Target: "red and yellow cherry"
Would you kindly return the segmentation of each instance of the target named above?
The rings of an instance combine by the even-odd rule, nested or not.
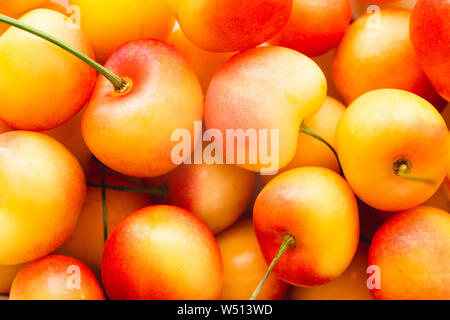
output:
[[[356,195],[363,201],[372,207],[385,211],[400,211],[412,208],[424,202],[434,194],[447,173],[450,154],[450,142],[449,133],[445,123],[441,116],[431,104],[418,96],[406,91],[391,89],[381,89],[369,92],[356,99],[347,109],[340,121],[336,132],[337,150],[344,174]]]
[[[102,278],[107,295],[112,299],[148,299],[152,300],[167,299],[183,300],[200,299],[218,299],[222,285],[223,267],[220,251],[215,238],[205,225],[191,213],[181,208],[170,206],[151,206],[130,214],[119,222],[109,237],[104,250],[102,266]]]
[[[328,146],[314,138],[300,131],[298,136],[297,149],[294,157],[290,163],[280,171],[280,173],[295,168],[309,166],[325,167],[339,173],[340,171],[339,164],[336,157]],[[339,121],[346,109],[344,105],[335,99],[327,97],[321,109],[313,116],[305,120],[304,124],[324,139],[335,149],[335,133],[337,125]],[[271,175],[261,176],[265,182],[269,181],[275,176]]]
[[[350,23],[352,15],[352,8],[349,0],[293,0],[293,6],[292,13],[287,24],[279,34],[269,42],[272,44],[287,47],[298,51],[309,56],[316,56],[325,53],[338,45]]]
[[[450,2],[447,0],[419,0],[415,6],[412,13],[410,25],[410,33],[412,42],[420,63],[436,90],[446,99],[450,102],[450,82],[449,78],[450,70],[450,26],[447,19],[450,15]]]
[[[378,230],[372,242],[369,253],[369,265],[374,265],[379,267],[380,287],[372,289],[372,293],[376,299],[389,299],[450,300],[450,215],[446,212],[436,208],[422,206],[395,215],[391,218]]]
[[[78,8],[81,27],[88,37],[93,47],[96,57],[101,62],[105,62],[116,49],[122,44],[132,40],[148,38],[157,39],[164,41],[168,38],[173,28],[175,20],[175,16],[170,10],[166,0],[135,0],[131,1],[113,0],[70,0],[69,4],[74,7]],[[120,16],[120,22],[116,19]]]
[[[246,155],[245,161],[236,160],[233,162],[246,169],[254,171],[275,171],[260,157],[264,152],[261,147],[261,142],[267,142],[267,150],[271,150],[273,156],[277,156],[280,168],[285,167],[293,158],[297,148],[298,132],[304,119],[315,114],[323,104],[326,96],[326,80],[320,68],[309,58],[293,50],[281,47],[268,46],[253,49],[237,54],[224,64],[217,72],[213,78],[207,93],[205,104],[205,123],[207,129],[218,129],[222,134],[227,159],[232,159],[238,155]],[[254,149],[248,141],[241,143],[236,135],[227,134],[228,130],[242,131],[254,130],[260,141]],[[257,155],[255,161],[248,161],[252,153]],[[261,133],[261,128],[266,131],[266,138]],[[277,142],[275,132],[280,136]]]
[[[14,279],[19,271],[24,265],[23,264],[20,264],[16,265],[5,265],[7,266],[0,265],[0,294],[8,294],[10,290],[11,285]]]
[[[233,165],[219,164],[204,164],[183,164],[179,167],[165,176],[159,177],[154,180],[147,181],[147,185],[154,186],[159,185],[164,182],[168,188],[168,191],[166,200],[168,204],[181,207],[193,213],[205,223],[211,231],[215,234],[224,230],[232,224],[241,216],[252,200],[256,184],[256,175],[252,172],[243,169]]]
[[[217,69],[231,57],[235,53],[225,53],[206,51],[197,47],[188,39],[186,37],[180,29],[178,29],[172,33],[168,40],[169,43],[175,46],[183,55],[192,67],[198,77],[204,92],[206,93],[212,78]]]
[[[178,21],[183,32],[196,46],[208,51],[223,52],[240,51],[252,48],[267,41],[277,34],[286,25],[292,10],[292,0],[254,0],[250,1],[232,0],[216,0],[212,1],[206,0],[172,0],[171,4],[177,15]]]
[[[95,84],[96,71],[51,43],[16,28],[11,28],[0,37],[0,90],[2,98],[0,110],[0,118],[13,128],[39,131],[52,129],[66,122],[82,109],[89,97]],[[88,40],[78,27],[62,14],[48,9],[38,9],[29,12],[21,18],[20,22],[33,26],[63,41],[92,58],[93,54]],[[0,17],[0,21],[4,22],[4,17]]]
[[[92,154],[86,145],[83,139],[81,131],[81,126],[82,112],[79,112],[76,116],[61,126],[54,129],[42,132],[43,133],[55,139],[65,146],[78,160],[83,169],[86,170],[87,169],[92,158]]]
[[[11,287],[10,296],[10,300],[104,300],[105,298],[101,286],[89,268],[81,262],[73,258],[61,255],[50,255],[32,262],[28,264],[19,271]]]
[[[0,243],[4,244],[0,253],[0,265],[7,265],[18,264],[36,259],[50,253],[64,243],[75,229],[77,221],[86,193],[86,186],[84,174],[78,162],[72,154],[58,142],[44,134],[22,131],[11,131],[0,135],[0,201],[2,205],[0,209]]]
[[[359,18],[349,27],[337,49],[333,58],[332,69],[333,81],[347,104],[351,102],[364,93],[372,90],[386,88],[400,89],[412,92],[426,99],[438,109],[442,109],[446,103],[436,92],[420,66],[409,36],[409,26],[411,13],[409,10],[394,8],[396,9],[382,9],[379,13],[380,17],[377,21],[370,13]]]
[[[252,221],[248,218],[237,223],[217,236],[217,240],[221,251],[224,266],[223,287],[219,299],[224,300],[247,300],[267,270],[267,265],[262,254],[255,235]],[[277,278],[276,274],[270,274],[257,298],[261,300],[276,300],[283,299],[287,292],[289,285]]]
[[[374,300],[367,286],[367,267],[369,244],[364,242],[360,242],[357,252],[351,263],[344,273],[339,277],[324,285],[307,288],[295,287],[292,290],[290,295],[292,300]]]
[[[19,0],[21,1],[15,0],[2,0],[0,4],[0,14],[10,15],[13,16],[17,16],[22,14],[32,9],[38,8],[47,2],[49,0]]]
[[[114,170],[127,175],[141,177],[152,177],[165,174],[177,167],[171,159],[171,151],[179,143],[170,139],[176,129],[187,129],[194,142],[200,137],[194,133],[194,121],[201,121],[203,114],[203,94],[199,82],[191,68],[179,52],[175,48],[157,40],[136,40],[123,45],[110,57],[105,67],[127,81],[128,85],[124,91],[118,93],[106,78],[100,77],[82,119],[82,132],[87,145],[97,159]],[[190,150],[195,149],[193,143]]]
[[[104,245],[102,199],[102,189],[98,187],[88,186],[87,191],[87,196],[80,214],[76,228],[69,239],[64,245],[65,253],[82,261],[92,268],[100,270]],[[117,223],[127,215],[135,211],[151,204],[149,196],[141,193],[116,190],[112,190],[107,188],[105,196],[107,219],[107,226],[108,234],[110,234]],[[106,185],[135,188],[140,186],[121,176],[107,173],[105,177],[105,181]],[[99,184],[102,182],[97,171],[93,174],[87,174],[87,179],[89,184]]]
[[[356,199],[346,181],[338,174],[328,169],[316,167],[303,167],[284,172],[267,184],[258,197],[255,203],[253,213],[253,219],[257,238],[265,258],[268,263],[272,261],[268,271],[274,266],[274,271],[282,280],[297,286],[313,286],[325,284],[341,275],[349,265],[356,251],[359,240],[359,228],[358,209]],[[258,295],[256,290],[253,297]]]

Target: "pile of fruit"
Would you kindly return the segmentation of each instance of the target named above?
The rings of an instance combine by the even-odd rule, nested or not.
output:
[[[1,0],[0,5],[0,293],[11,299],[354,299],[450,299],[450,132],[450,0],[391,1],[387,0],[51,0]]]

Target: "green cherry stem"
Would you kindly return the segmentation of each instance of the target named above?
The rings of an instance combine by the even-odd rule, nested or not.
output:
[[[101,179],[101,183],[102,205],[103,225],[104,242],[106,243],[106,242],[108,238],[108,231],[107,210],[106,194],[105,181],[105,168],[101,163],[100,166]]]
[[[402,178],[410,180],[415,181],[431,184],[436,184],[436,182],[430,179],[410,174],[410,173],[412,169],[412,164],[410,160],[405,158],[402,158],[393,163],[393,170],[396,175]]]
[[[161,186],[153,188],[135,187],[124,186],[120,186],[104,184],[104,185],[91,182],[87,182],[87,185],[91,187],[99,188],[103,188],[113,190],[140,193],[152,195],[166,196],[168,191],[168,188],[166,184],[162,184]]]
[[[296,242],[295,237],[287,233],[286,233],[282,235],[283,241],[277,253],[273,259],[266,272],[264,276],[250,298],[250,300],[255,300],[259,294],[268,277],[278,261],[285,251],[296,246]]]
[[[0,22],[4,23],[28,32],[52,43],[56,45],[80,59],[95,69],[112,83],[116,92],[122,92],[126,91],[129,85],[128,82],[122,79],[95,61],[76,49],[64,43],[47,33],[22,22],[2,14],[0,14]]]
[[[415,181],[422,182],[434,185],[435,184],[436,184],[433,180],[425,178],[424,178],[417,176],[405,173],[400,172],[396,174],[398,175],[398,176],[403,178]]]
[[[343,171],[341,165],[338,155],[336,151],[330,143],[328,142],[318,134],[308,127],[303,123],[302,124],[299,131],[300,132],[301,132],[308,135],[317,140],[323,143],[332,151],[336,158],[338,163],[341,175],[343,175]]]

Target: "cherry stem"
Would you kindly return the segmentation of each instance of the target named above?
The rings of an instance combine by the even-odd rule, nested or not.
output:
[[[277,253],[273,259],[266,272],[264,276],[250,298],[250,300],[255,300],[259,294],[267,279],[273,269],[278,261],[285,251],[296,246],[296,242],[295,237],[287,233],[286,233],[282,235],[283,241]]]
[[[152,195],[166,196],[168,191],[168,188],[166,184],[162,184],[161,186],[153,188],[135,187],[124,186],[120,186],[104,184],[104,185],[91,182],[87,182],[87,186],[98,188],[102,188],[120,191],[131,192],[147,194]]]
[[[337,153],[333,146],[318,134],[308,127],[303,123],[302,124],[299,131],[306,134],[319,141],[325,144],[333,153],[337,160],[339,167],[339,169],[342,176],[343,174],[343,172],[341,164]]]
[[[129,83],[123,79],[122,79],[95,61],[76,49],[66,44],[47,33],[22,22],[2,14],[0,14],[0,22],[4,23],[28,32],[52,43],[56,45],[80,59],[95,69],[112,83],[116,92],[123,92],[129,87]]]
[[[395,164],[393,166],[394,173],[398,176],[409,180],[421,182],[431,184],[436,184],[436,182],[430,179],[410,174],[410,173],[412,169],[412,164],[410,160],[405,158],[402,158],[393,163]]]
[[[103,225],[104,242],[106,243],[106,242],[108,238],[108,231],[107,210],[106,194],[105,181],[105,168],[101,163],[100,165],[101,179],[101,183],[102,205]]]

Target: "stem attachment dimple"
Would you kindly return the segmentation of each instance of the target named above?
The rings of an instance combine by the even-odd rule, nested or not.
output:
[[[410,174],[411,171],[413,166],[410,160],[406,158],[399,158],[401,159],[396,160],[393,165],[393,170],[396,175],[403,178],[410,180],[427,183],[430,184],[437,184],[433,180],[417,176]]]
[[[255,300],[259,294],[268,277],[278,261],[285,251],[291,248],[295,248],[296,246],[296,242],[295,237],[285,232],[282,236],[283,241],[279,249],[279,250],[273,259],[266,272],[264,276],[250,298],[250,300]]]
[[[339,158],[338,154],[331,144],[328,142],[318,134],[308,127],[303,123],[302,123],[299,131],[306,134],[319,141],[325,144],[333,153],[337,160],[339,167],[339,169],[342,176],[343,174],[343,172],[341,164]]]
[[[95,61],[76,49],[66,44],[47,33],[34,27],[12,18],[2,14],[0,14],[0,22],[4,23],[28,32],[52,43],[65,50],[86,63],[95,69],[106,78],[111,82],[114,87],[115,92],[121,93],[127,90],[129,85],[127,81],[119,77]]]

